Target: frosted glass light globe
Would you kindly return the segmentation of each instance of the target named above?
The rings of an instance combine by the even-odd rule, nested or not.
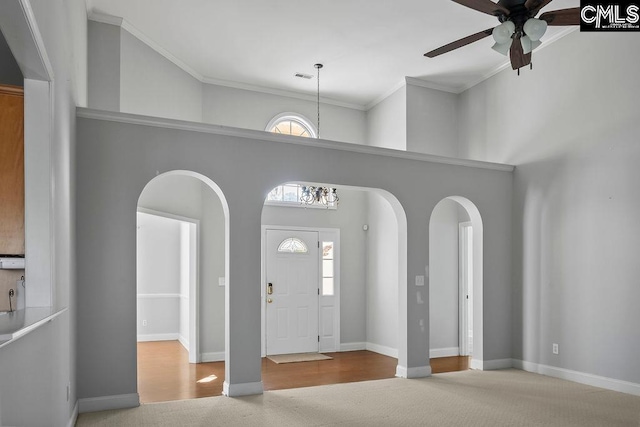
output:
[[[525,23],[523,27],[524,31],[531,41],[536,41],[540,39],[545,33],[548,25],[546,21],[535,18],[529,18]]]
[[[507,43],[511,38],[515,30],[515,25],[510,21],[506,21],[494,28],[492,34],[494,39],[496,43],[501,44]]]

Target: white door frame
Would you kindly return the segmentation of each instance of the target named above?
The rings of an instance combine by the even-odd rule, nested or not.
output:
[[[459,225],[459,260],[458,264],[459,280],[459,353],[462,357],[470,355],[468,345],[468,335],[469,325],[473,323],[473,319],[469,319],[468,312],[468,307],[469,301],[467,297],[474,290],[469,287],[467,266],[469,265],[467,255],[469,251],[468,244],[468,239],[465,239],[466,228],[473,230],[472,222],[461,222]]]
[[[200,342],[199,338],[200,334],[199,297],[199,284],[200,280],[199,273],[199,259],[200,255],[199,248],[199,240],[200,220],[146,208],[138,207],[137,212],[161,217],[176,220],[190,224],[190,253],[193,254],[190,258],[189,263],[190,270],[189,291],[189,342],[188,347],[189,359],[189,363],[200,363],[202,359],[200,351]]]
[[[340,229],[334,228],[301,227],[291,226],[282,226],[262,225],[261,236],[261,317],[261,356],[266,358],[266,265],[266,257],[267,243],[266,238],[267,230],[317,232],[319,241],[334,241],[334,294],[333,298],[334,316],[334,322],[333,327],[334,333],[333,348],[324,348],[319,344],[319,352],[336,352],[340,351],[340,243]],[[321,263],[322,252],[319,251],[318,257],[319,269],[318,286],[321,290],[321,278],[322,274]],[[318,312],[320,317],[323,297],[321,295],[318,299]],[[319,320],[318,327],[319,334],[322,326]]]

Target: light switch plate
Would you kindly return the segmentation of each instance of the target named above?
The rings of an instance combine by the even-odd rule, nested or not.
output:
[[[219,277],[218,282],[219,286],[225,286],[225,277]]]
[[[417,275],[415,279],[415,285],[418,286],[424,286],[424,282],[425,276],[421,275]]]

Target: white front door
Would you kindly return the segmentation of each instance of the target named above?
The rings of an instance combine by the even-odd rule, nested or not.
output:
[[[266,261],[266,336],[266,351],[268,355],[313,352],[318,352],[318,299],[319,279],[318,232],[280,230],[267,230]]]

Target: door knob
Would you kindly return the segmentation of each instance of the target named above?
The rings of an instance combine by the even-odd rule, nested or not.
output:
[[[267,301],[267,303],[272,303],[273,302],[272,298],[268,298]]]

